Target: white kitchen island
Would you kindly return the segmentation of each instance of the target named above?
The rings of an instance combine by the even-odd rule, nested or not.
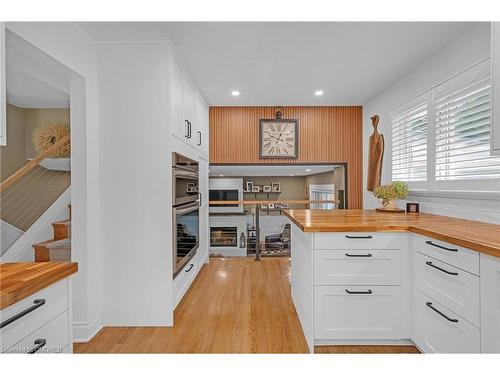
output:
[[[500,315],[500,259],[495,251],[500,249],[500,238],[495,235],[477,238],[483,231],[500,233],[500,226],[424,214],[389,214],[366,210],[329,211],[325,210],[291,210],[286,213],[292,222],[291,287],[292,298],[310,351],[314,353],[314,346],[329,345],[402,345],[415,344],[422,352],[458,353],[500,352],[500,325],[494,317]],[[460,230],[460,226],[467,226],[467,230]],[[484,261],[481,274],[479,264]],[[481,324],[489,329],[481,331]]]

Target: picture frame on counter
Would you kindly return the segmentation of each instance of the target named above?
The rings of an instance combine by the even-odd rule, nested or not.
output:
[[[419,213],[419,203],[407,203],[406,206],[406,212],[409,213]]]

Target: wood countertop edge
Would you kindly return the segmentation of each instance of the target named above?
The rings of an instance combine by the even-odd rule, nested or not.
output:
[[[6,291],[1,287],[0,294],[0,310],[8,307],[60,281],[78,272],[78,263],[73,262],[66,265],[68,266],[61,270],[43,273],[39,277],[36,276],[27,280],[19,281],[18,285],[9,287]]]
[[[321,233],[358,232],[378,232],[382,231],[389,232],[410,232],[426,236],[470,249],[471,250],[500,258],[500,247],[493,246],[488,244],[462,237],[441,232],[439,229],[431,229],[419,227],[418,225],[404,224],[400,226],[388,225],[383,225],[379,226],[375,225],[364,225],[358,229],[354,229],[350,225],[347,229],[340,224],[336,226],[333,223],[331,227],[324,227],[306,226],[299,222],[286,211],[284,211],[284,214],[305,233]]]

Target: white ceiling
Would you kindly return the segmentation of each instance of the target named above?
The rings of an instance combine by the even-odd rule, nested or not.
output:
[[[161,22],[113,23],[98,22],[79,24],[98,41],[173,40],[199,88],[211,105],[351,105],[362,104],[478,23],[462,22],[305,22]],[[313,92],[321,88],[324,92],[323,97],[315,97]],[[231,97],[231,91],[236,89],[242,93],[238,98]]]
[[[63,65],[30,44],[26,41],[15,34],[7,30],[6,35],[6,80],[7,102],[14,105],[26,108],[69,108],[70,104],[69,88],[70,77],[73,73]]]
[[[250,165],[224,166],[210,165],[209,170],[209,176],[214,177],[235,177],[250,176],[254,177],[263,176],[303,176],[310,175],[332,171],[337,168],[344,168],[341,166],[337,166],[313,165],[309,166],[305,165],[295,165],[288,166]]]

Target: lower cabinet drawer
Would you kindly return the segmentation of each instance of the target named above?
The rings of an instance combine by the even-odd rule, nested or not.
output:
[[[174,309],[175,309],[191,285],[197,274],[203,264],[202,253],[198,252],[186,265],[173,280],[174,302]]]
[[[401,255],[401,250],[316,250],[314,253],[314,269],[315,285],[400,285]]]
[[[430,353],[480,353],[480,330],[476,327],[420,291],[416,291],[416,298],[414,310],[415,330],[413,340],[418,347],[425,352]]]
[[[315,339],[365,340],[401,339],[402,326],[401,290],[400,286],[314,286],[314,323]]]
[[[6,353],[25,353],[35,354],[45,353],[50,354],[68,352],[68,312],[66,311],[22,340],[6,350]]]
[[[480,282],[479,277],[440,261],[417,252],[415,260],[416,288],[478,327],[480,323]]]
[[[64,279],[0,311],[0,321],[3,323],[24,312],[25,314],[4,327],[0,329],[0,350],[5,350],[29,335],[68,309],[68,279]]]

